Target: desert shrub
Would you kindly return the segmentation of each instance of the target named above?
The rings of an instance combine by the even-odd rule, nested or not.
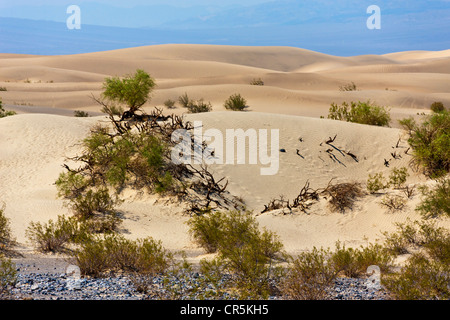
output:
[[[436,186],[434,188],[430,188],[426,186],[423,186],[420,188],[423,198],[420,204],[416,208],[417,211],[420,212],[423,217],[428,218],[440,216],[444,215],[446,216],[450,216],[450,178],[448,177],[438,179]]]
[[[69,171],[61,174],[56,183],[60,195],[72,201],[78,207],[78,203],[87,210],[83,215],[91,214],[93,210],[89,208],[88,204],[97,206],[96,211],[105,212],[111,211],[112,207],[120,202],[116,196],[108,194],[107,188],[111,187],[117,193],[127,186],[133,186],[140,189],[146,188],[150,191],[160,193],[170,192],[176,186],[172,178],[170,170],[170,147],[155,135],[148,135],[143,132],[129,132],[117,137],[112,136],[106,128],[94,128],[90,136],[85,139],[82,144],[84,148],[83,155],[75,159],[90,164],[83,171],[77,172]]]
[[[322,300],[327,298],[329,289],[333,284],[337,274],[333,265],[329,263],[329,257],[332,253],[328,250],[314,248],[310,251],[304,252],[299,255],[291,262],[286,275],[282,282],[281,289],[283,293],[288,299],[299,300]]]
[[[104,217],[111,213],[114,206],[121,202],[119,198],[123,190],[128,190],[177,196],[179,200],[189,201],[191,205],[186,211],[193,212],[200,212],[210,207],[224,207],[228,205],[229,192],[225,192],[226,186],[210,172],[205,164],[194,167],[189,164],[174,161],[176,149],[180,143],[173,138],[181,137],[179,131],[187,132],[194,129],[193,124],[176,115],[163,116],[161,109],[156,108],[148,115],[142,110],[137,114],[133,113],[148,99],[148,95],[154,84],[149,76],[139,71],[133,76],[122,79],[105,79],[103,99],[92,98],[101,105],[111,121],[108,125],[97,125],[92,128],[90,134],[82,141],[80,154],[66,159],[78,167],[72,168],[64,164],[66,171],[61,174],[56,182],[59,196],[68,201],[70,206],[83,218],[99,213]],[[119,121],[111,108],[118,103],[125,103],[130,109],[124,112]],[[138,91],[139,99],[135,100],[129,96],[131,91]],[[178,156],[183,153],[179,151]]]
[[[193,100],[191,100],[186,92],[178,98],[178,102],[180,103],[182,107],[187,108],[192,102],[193,104]]]
[[[373,174],[369,174],[369,177],[366,184],[367,189],[371,194],[376,193],[384,189],[389,188],[389,184],[385,179],[382,173],[377,173]]]
[[[182,107],[188,109],[189,114],[190,113],[196,113],[209,112],[212,110],[212,106],[210,102],[205,102],[203,98],[200,99],[196,101],[189,98],[187,94],[188,93],[185,93],[179,97],[178,100]]]
[[[5,87],[0,87],[0,91],[7,91],[7,88]]]
[[[151,274],[163,272],[167,267],[170,254],[162,247],[161,242],[156,241],[149,237],[144,239],[139,239],[134,241],[126,239],[122,236],[115,234],[111,234],[100,237],[94,237],[89,240],[82,243],[80,248],[74,253],[74,257],[83,275],[97,276],[101,276],[108,272],[116,272],[120,271],[141,273],[146,274]]]
[[[35,246],[38,251],[45,252],[62,252],[66,250],[66,246],[74,235],[76,227],[75,228],[73,222],[60,215],[56,221],[50,220],[46,223],[36,222],[30,222],[30,224],[26,230],[26,236]]]
[[[80,110],[75,110],[74,112],[74,116],[77,117],[88,117],[90,116],[88,112]]]
[[[239,94],[233,94],[225,101],[224,106],[227,110],[240,111],[241,111],[248,107],[246,104],[248,102]]]
[[[147,73],[143,70],[139,69],[132,75],[128,75],[121,79],[118,77],[106,78],[103,87],[103,97],[110,101],[124,104],[128,107],[130,112],[133,114],[145,104],[149,98],[149,95],[156,85],[154,79]]]
[[[330,261],[333,265],[337,273],[341,273],[348,277],[357,277],[361,275],[366,270],[362,270],[357,260],[357,250],[352,248],[346,248],[345,245],[341,246],[340,242],[337,242],[335,250],[330,257]]]
[[[431,260],[421,254],[413,254],[408,260],[406,264],[399,273],[386,277],[382,281],[386,288],[393,294],[396,299],[403,300],[446,300],[450,299],[450,265],[439,262],[435,260]]]
[[[5,118],[3,117],[11,116],[16,114],[16,112],[12,111],[8,111],[4,109],[2,104],[2,100],[0,98],[0,118]]]
[[[116,194],[111,195],[109,191],[106,187],[94,188],[89,185],[89,180],[78,173],[69,170],[69,172],[61,173],[55,184],[56,184],[59,196],[65,198],[67,202],[66,204],[72,211],[76,219],[81,222],[85,223],[91,232],[99,233],[106,232],[114,232],[120,223],[119,214],[115,208],[122,202]]]
[[[198,113],[209,112],[212,110],[212,106],[210,102],[205,102],[204,99],[200,99],[196,101],[192,101],[188,104],[187,108],[190,114],[191,113]]]
[[[345,248],[345,244],[341,246],[340,242],[337,242],[335,250],[330,257],[330,261],[333,265],[337,273],[341,273],[345,276],[350,277],[359,277],[366,273],[368,267],[372,265],[378,265],[383,272],[390,272],[392,265],[393,257],[388,250],[377,244],[372,244],[366,247],[356,248]]]
[[[450,265],[450,237],[448,234],[427,242],[424,244],[424,248],[425,248],[428,255],[430,257],[434,260],[447,265]]]
[[[385,247],[379,244],[370,244],[364,247],[362,245],[357,252],[357,259],[361,270],[365,273],[368,267],[372,265],[377,265],[384,274],[392,272],[393,267],[394,257]]]
[[[405,264],[400,271],[387,276],[383,282],[387,289],[398,299],[406,300],[409,299],[417,300],[428,299],[432,300],[441,299],[448,300],[450,296],[450,232],[446,228],[436,226],[436,222],[424,220],[418,221],[413,221],[409,220],[404,223],[398,223],[396,232],[383,234],[387,237],[385,247],[390,250],[395,254],[402,254],[410,252],[414,249],[414,253],[407,259]]]
[[[406,182],[407,178],[409,175],[406,167],[402,167],[400,168],[393,168],[389,177],[389,184],[394,186],[394,188],[399,189],[403,187],[403,186]]]
[[[168,99],[164,101],[164,106],[165,106],[170,109],[174,109],[175,108],[175,104],[176,102],[174,100]]]
[[[15,265],[9,258],[5,258],[1,253],[0,255],[0,300],[8,297],[9,293],[9,289],[14,286],[17,280],[17,273]]]
[[[352,83],[349,83],[345,85],[339,86],[339,90],[342,91],[357,91],[357,87],[355,83],[354,82],[350,82]]]
[[[408,142],[413,151],[413,161],[416,165],[416,167],[421,169],[426,176],[433,178],[441,177],[448,173],[450,169],[450,112],[446,110],[432,114],[426,117],[423,123],[419,124],[412,118],[400,120],[400,124],[406,129],[409,135]]]
[[[118,200],[111,197],[107,189],[102,188],[98,190],[87,190],[83,196],[79,196],[71,202],[70,206],[74,213],[80,220],[84,220],[92,218],[97,214],[115,216],[116,214],[114,208],[118,201]]]
[[[436,112],[441,112],[445,110],[445,108],[442,102],[433,102],[430,107],[430,108],[432,111],[438,113]]]
[[[338,120],[357,123],[370,125],[381,126],[389,126],[391,118],[389,112],[386,107],[377,106],[370,101],[364,102],[359,101],[359,103],[351,102],[350,106],[344,101],[341,106],[339,106],[333,102],[329,110],[328,119]]]
[[[348,209],[352,209],[354,202],[360,197],[364,195],[364,194],[359,183],[353,182],[349,183],[340,183],[328,185],[326,189],[322,192],[327,194],[332,198],[328,201],[333,211],[337,211],[344,212]]]
[[[411,248],[424,248],[433,247],[433,244],[447,244],[450,238],[450,233],[445,228],[437,227],[434,221],[427,221],[423,220],[417,221],[412,221],[408,218],[407,221],[403,223],[395,223],[397,230],[394,232],[384,232],[385,240],[384,247],[388,250],[397,255],[400,254],[404,254],[410,252]]]
[[[407,201],[408,200],[400,195],[393,195],[387,194],[389,195],[386,195],[382,198],[381,203],[382,205],[388,208],[392,211],[397,211],[402,210],[405,206]]]
[[[238,295],[242,298],[248,298],[267,297],[271,291],[271,287],[270,280],[281,272],[281,268],[275,265],[276,261],[283,260],[285,256],[282,250],[283,246],[275,234],[265,229],[261,231],[255,219],[250,212],[231,211],[221,214],[210,214],[208,223],[214,222],[217,235],[214,235],[213,240],[208,243],[207,248],[212,244],[217,248],[217,256],[213,261],[207,262],[203,262],[204,271],[211,268],[231,274],[230,282],[226,285],[231,288],[238,288]],[[204,245],[207,234],[202,229],[198,228],[199,224],[198,221],[204,222],[205,220],[197,220],[192,225],[195,238],[200,239]]]
[[[0,206],[0,254],[11,250],[15,243],[15,241],[12,234],[10,226],[10,220],[4,215],[5,205],[1,205],[3,206]]]
[[[223,212],[215,211],[192,217],[188,222],[189,227],[190,225],[189,231],[195,242],[200,246],[205,249],[207,253],[213,253],[217,251],[219,244],[220,239],[223,235],[224,220],[224,216]]]
[[[250,83],[252,85],[264,86],[264,81],[260,78],[256,79],[255,77]]]

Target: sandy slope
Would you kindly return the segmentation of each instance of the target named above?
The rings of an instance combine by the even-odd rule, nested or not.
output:
[[[337,57],[300,49],[279,47],[236,47],[185,45],[164,45],[69,56],[52,56],[0,55],[0,87],[7,87],[0,95],[5,105],[32,104],[47,114],[51,108],[100,110],[88,96],[101,94],[102,81],[105,77],[131,73],[138,68],[143,68],[155,77],[158,85],[147,108],[162,104],[168,98],[174,99],[186,92],[194,99],[204,98],[213,104],[214,113],[187,115],[188,120],[202,121],[204,129],[218,129],[224,133],[229,129],[279,130],[279,148],[287,151],[279,153],[279,167],[276,175],[261,176],[259,164],[217,164],[210,167],[216,175],[229,180],[229,191],[244,199],[261,224],[278,233],[290,254],[315,246],[333,246],[337,239],[356,246],[380,239],[382,231],[393,230],[395,222],[419,218],[414,209],[420,198],[417,194],[403,211],[392,213],[381,207],[379,196],[367,196],[358,201],[354,209],[343,214],[331,212],[325,199],[314,205],[308,214],[297,212],[285,215],[280,212],[259,214],[267,202],[282,195],[287,199],[293,199],[308,180],[313,188],[322,188],[333,178],[340,182],[354,181],[366,182],[368,174],[381,171],[388,175],[390,169],[407,165],[410,157],[404,154],[406,144],[402,131],[396,128],[383,128],[319,119],[321,115],[326,115],[331,102],[365,100],[369,99],[390,107],[394,119],[428,110],[430,103],[439,100],[450,105],[450,51],[394,53],[382,56]],[[0,120],[0,200],[6,204],[6,215],[10,218],[14,235],[23,246],[28,247],[25,231],[31,221],[43,222],[69,212],[56,196],[55,182],[65,158],[78,152],[77,144],[97,121],[105,121],[105,117],[77,118],[43,114],[21,114]],[[125,218],[123,226],[126,235],[134,238],[150,236],[161,240],[168,249],[187,251],[194,260],[204,253],[190,241],[185,217],[177,206],[168,204],[152,196],[141,198],[128,198],[121,208]],[[222,103],[230,95],[239,92],[246,98],[250,107],[246,113],[224,111]],[[334,159],[330,158],[323,141],[335,135]],[[351,92],[339,92],[339,86],[354,81],[360,90]],[[403,154],[401,160],[391,160],[390,168],[384,167],[384,159],[390,159],[393,151]],[[408,183],[425,183],[424,178],[411,173]],[[253,78],[263,78],[265,86],[248,85]],[[356,154],[358,162],[342,152]],[[179,107],[172,111],[179,114],[186,112]],[[401,137],[400,149],[393,148]],[[253,145],[248,150],[257,151]]]
[[[279,147],[287,151],[279,154],[279,169],[276,175],[264,176],[260,174],[261,163],[259,157],[257,164],[214,164],[211,169],[217,177],[225,177],[229,182],[228,191],[245,199],[248,209],[253,211],[261,225],[277,233],[290,254],[316,246],[332,247],[338,239],[349,245],[359,246],[382,238],[381,232],[394,229],[393,222],[419,218],[413,208],[420,199],[417,195],[411,200],[407,208],[401,212],[391,213],[380,206],[380,196],[367,196],[358,201],[354,209],[343,214],[330,211],[325,199],[314,205],[308,214],[296,212],[284,215],[280,212],[260,213],[268,201],[281,195],[288,199],[294,198],[308,179],[312,188],[323,188],[333,177],[339,182],[354,181],[365,182],[369,173],[383,172],[387,175],[392,168],[406,165],[409,159],[406,154],[399,160],[392,160],[390,168],[384,167],[384,158],[388,159],[402,132],[397,129],[373,127],[321,119],[251,112],[244,113],[226,112],[217,112],[207,114],[189,115],[187,120],[202,121],[205,130],[212,128],[219,129],[225,134],[225,129],[270,129],[279,130]],[[13,233],[22,245],[29,248],[25,232],[31,221],[45,222],[62,214],[71,214],[61,200],[57,198],[54,183],[60,173],[65,157],[73,155],[79,151],[77,143],[85,136],[91,126],[98,121],[105,121],[105,117],[77,118],[52,115],[26,114],[0,119],[0,198],[6,205],[5,213],[10,220]],[[172,250],[184,250],[195,262],[205,254],[191,242],[186,223],[188,217],[183,215],[179,207],[152,196],[138,198],[125,193],[126,202],[120,207],[124,214],[123,232],[132,239],[150,236],[163,241],[165,247]],[[335,161],[329,157],[322,142],[337,134],[334,146]],[[425,182],[422,178],[416,176],[412,173],[408,183]],[[358,162],[338,152],[350,151],[358,157]],[[397,153],[404,152],[405,141],[401,140]],[[254,146],[249,145],[248,150],[255,150]],[[296,153],[296,149],[300,150],[301,157]]]

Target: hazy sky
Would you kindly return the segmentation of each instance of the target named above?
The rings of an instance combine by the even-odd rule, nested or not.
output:
[[[46,5],[77,4],[90,3],[94,3],[93,2],[111,5],[123,7],[130,7],[140,5],[149,5],[162,4],[180,6],[211,5],[209,4],[219,5],[238,4],[249,5],[267,2],[271,0],[228,0],[224,1],[204,0],[129,0],[0,0],[0,8],[27,5],[25,6]]]
[[[35,40],[37,45],[43,47],[43,43],[38,43],[37,36],[47,36],[48,42],[55,37],[55,33],[63,33],[68,15],[66,11],[68,6],[74,4],[81,8],[81,23],[85,26],[78,31],[63,36],[76,38],[81,44],[83,38],[88,38],[95,44],[96,39],[109,42],[111,48],[138,45],[187,42],[194,43],[248,45],[270,45],[293,46],[334,54],[371,53],[383,53],[408,50],[439,50],[450,49],[450,0],[314,0],[230,0],[224,1],[200,0],[0,0],[0,17],[61,22],[61,25],[51,30],[41,24],[42,30],[34,30],[16,21],[0,20],[0,41],[0,49],[16,51],[17,43],[22,46],[31,39]],[[366,22],[370,16],[366,11],[370,5],[378,5],[381,10],[381,30],[368,30]],[[140,28],[127,31],[117,30],[102,39],[90,26],[100,26],[126,28]],[[47,52],[43,49],[36,51],[30,46],[29,52]],[[66,52],[76,52],[76,50],[68,47]],[[156,30],[153,34],[141,31]],[[56,49],[52,45],[49,52]],[[27,52],[27,48],[21,48],[23,52]],[[91,49],[86,45],[85,51]]]

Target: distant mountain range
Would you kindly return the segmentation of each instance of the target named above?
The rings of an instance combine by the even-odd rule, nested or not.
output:
[[[0,52],[52,55],[82,53],[156,44],[173,43],[184,43],[265,46],[294,46],[335,55],[344,56],[366,54],[380,54],[396,51],[419,50],[441,50],[450,48],[450,2],[438,0],[430,1],[379,1],[382,5],[382,30],[369,30],[366,26],[368,15],[365,10],[373,1],[350,0],[345,2],[345,11],[340,1],[305,1],[281,0],[249,5],[238,5],[212,4],[191,6],[153,5],[124,8],[103,4],[86,2],[81,5],[82,30],[68,30],[65,22],[68,16],[65,5],[41,6],[28,6],[4,8],[0,11]]]

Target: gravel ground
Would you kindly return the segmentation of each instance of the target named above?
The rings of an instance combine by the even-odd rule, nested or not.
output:
[[[130,278],[126,275],[103,278],[85,278],[77,279],[66,274],[32,273],[18,274],[18,280],[15,286],[11,291],[11,299],[18,300],[26,299],[41,300],[137,300],[158,299],[158,294],[153,289],[152,294],[144,294],[136,290],[136,286]],[[330,300],[388,300],[390,296],[383,290],[377,290],[367,287],[365,279],[342,278],[338,278],[330,291]],[[188,285],[184,282],[176,280],[172,281],[173,288],[181,288],[185,289]],[[155,288],[161,288],[160,284],[163,281],[161,277],[154,277],[150,280],[155,286]],[[199,274],[192,274],[191,282],[199,278]],[[191,296],[185,297],[181,295],[178,299],[196,299]],[[270,299],[278,299],[278,297],[270,297]],[[224,296],[225,299],[230,297]]]
[[[15,261],[18,277],[15,287],[11,289],[10,299],[17,300],[27,299],[38,300],[132,300],[157,299],[168,296],[161,290],[162,278],[157,276],[150,279],[153,290],[146,294],[138,291],[136,285],[136,280],[124,275],[102,278],[79,278],[74,274],[69,274],[67,269],[70,264],[66,257],[60,256],[27,255]],[[329,292],[331,300],[390,300],[387,292],[383,290],[377,290],[367,286],[367,279],[337,278],[334,285]],[[203,278],[197,273],[191,273],[184,279],[189,281],[171,280],[172,292],[188,291],[185,289]],[[197,296],[185,296],[181,294],[175,299],[196,299]],[[230,299],[230,296],[223,296],[224,299]],[[270,299],[279,299],[279,297],[270,297]],[[150,284],[147,279],[146,285]]]

